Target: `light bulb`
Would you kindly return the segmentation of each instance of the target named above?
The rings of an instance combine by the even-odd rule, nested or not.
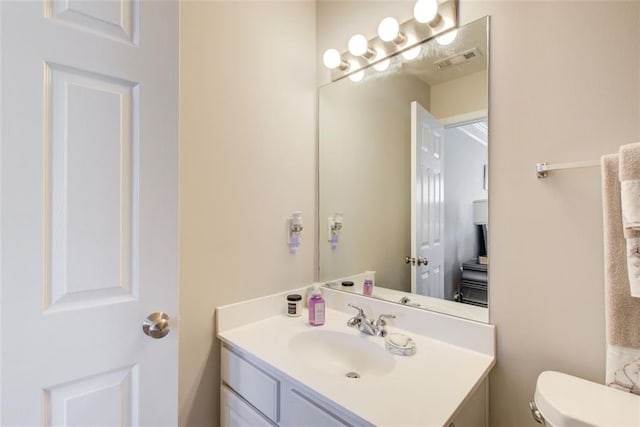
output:
[[[364,76],[364,70],[361,70],[357,72],[350,75],[349,74],[349,79],[354,82],[358,82],[362,80]]]
[[[417,0],[413,10],[415,21],[422,23],[430,23],[435,19],[438,14],[438,0]]]
[[[440,45],[445,46],[450,44],[456,39],[457,35],[457,29],[454,29],[450,31],[441,36],[437,37],[436,40]]]
[[[395,18],[391,17],[385,17],[380,23],[378,29],[378,34],[381,40],[388,42],[395,40],[398,36],[399,30],[399,23]]]
[[[405,59],[410,60],[417,58],[421,51],[421,46],[417,46],[403,52],[402,54]]]
[[[329,69],[334,69],[338,67],[342,62],[340,52],[336,49],[327,49],[323,55],[323,64]]]
[[[389,67],[390,63],[390,59],[386,59],[373,65],[374,69],[381,72],[382,71],[384,71]]]
[[[348,49],[351,54],[355,56],[361,56],[367,53],[368,49],[368,42],[365,36],[361,34],[356,34],[351,37],[348,43]]]

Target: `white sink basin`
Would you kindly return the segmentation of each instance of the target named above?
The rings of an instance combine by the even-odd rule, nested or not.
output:
[[[343,377],[355,372],[359,377],[377,377],[384,376],[392,372],[396,363],[394,357],[384,347],[383,338],[364,335],[357,335],[333,331],[313,330],[296,334],[289,340],[289,347],[296,357],[311,368],[327,374]]]

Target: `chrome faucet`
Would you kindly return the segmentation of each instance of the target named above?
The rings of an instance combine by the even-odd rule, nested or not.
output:
[[[412,302],[411,299],[406,296],[404,296],[398,301],[400,304],[407,305],[415,307],[420,307],[420,304],[418,303]]]
[[[387,314],[380,314],[375,322],[371,322],[367,317],[362,308],[351,304],[347,305],[357,310],[359,312],[354,317],[348,320],[347,326],[355,328],[364,333],[369,335],[385,337],[387,335],[387,331],[385,327],[387,323],[385,319],[397,317],[395,315]]]

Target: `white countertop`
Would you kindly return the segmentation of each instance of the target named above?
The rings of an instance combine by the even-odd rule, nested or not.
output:
[[[327,307],[325,325],[318,327],[308,326],[306,308],[301,317],[289,317],[283,314],[278,314],[237,327],[225,320],[219,323],[218,337],[224,342],[247,353],[269,365],[295,382],[301,383],[370,423],[381,426],[444,426],[463,402],[487,375],[495,360],[494,355],[475,351],[424,336],[389,325],[388,332],[400,332],[411,336],[417,344],[417,354],[408,357],[392,355],[396,362],[394,370],[389,375],[354,379],[327,374],[309,367],[305,362],[296,358],[289,347],[289,341],[299,333],[317,329],[352,334],[355,340],[365,339],[384,348],[384,338],[364,335],[358,330],[345,326],[351,315]],[[405,308],[396,306],[396,311]]]

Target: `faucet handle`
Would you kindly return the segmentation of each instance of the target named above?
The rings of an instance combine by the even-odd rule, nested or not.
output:
[[[382,314],[380,315],[379,315],[374,325],[374,326],[376,330],[376,335],[378,335],[382,337],[386,337],[388,331],[384,328],[387,324],[388,323],[384,320],[390,318],[395,319],[396,317],[395,315],[389,314]]]
[[[359,328],[361,323],[363,319],[366,319],[363,309],[357,306],[350,304],[347,305],[349,306],[357,310],[358,310],[359,313],[352,318],[351,318],[347,321],[347,325],[348,327]]]
[[[352,304],[348,304],[348,306],[353,308],[357,310],[358,310],[358,316],[364,318],[366,318],[366,316],[363,309],[357,306]]]
[[[385,326],[388,323],[384,320],[387,319],[395,319],[396,317],[395,315],[391,314],[383,314],[379,315],[375,323],[376,327],[380,328]]]

